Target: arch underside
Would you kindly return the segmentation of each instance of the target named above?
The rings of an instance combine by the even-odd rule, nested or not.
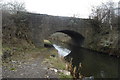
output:
[[[66,34],[71,37],[72,41],[72,43],[76,46],[81,46],[84,41],[85,38],[79,33],[71,30],[58,30],[60,31],[56,31],[51,34],[48,35],[51,35],[58,32]]]

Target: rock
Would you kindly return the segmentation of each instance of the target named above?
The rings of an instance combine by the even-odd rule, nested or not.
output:
[[[69,75],[70,75],[70,72],[65,70],[61,71],[64,73],[62,74]]]
[[[49,70],[56,72],[58,72],[58,70],[54,68],[49,68]]]
[[[65,70],[58,70],[58,72],[60,72],[66,75],[70,75],[70,72]]]
[[[45,78],[49,78],[49,76],[47,75],[45,75]]]
[[[32,64],[32,66],[37,66],[37,64]]]
[[[19,75],[23,76],[25,74],[22,73]]]
[[[49,78],[49,76],[46,76],[46,78]]]
[[[53,68],[48,68],[48,69],[57,73],[57,72],[62,73],[66,75],[70,75],[70,72],[66,70],[60,70]]]
[[[12,60],[11,62],[13,63],[17,63],[17,61]]]

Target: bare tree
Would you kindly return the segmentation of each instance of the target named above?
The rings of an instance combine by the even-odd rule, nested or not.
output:
[[[90,16],[90,18],[94,19],[100,22],[101,23],[106,23],[107,27],[108,25],[111,30],[112,30],[113,26],[112,23],[114,23],[116,18],[115,13],[115,3],[111,1],[110,1],[106,3],[102,3],[102,5],[95,7],[93,7],[92,12]]]
[[[5,11],[11,13],[9,14],[14,14],[18,12],[16,11],[26,11],[25,6],[25,4],[21,2],[14,1],[12,2],[2,3],[1,1],[1,5],[0,7],[4,13]]]
[[[90,19],[93,19],[93,23],[96,25],[94,26],[95,32],[95,36],[97,36],[93,39],[95,43],[95,44],[92,45],[98,47],[98,50],[106,51],[109,50],[109,53],[116,53],[113,51],[117,51],[118,43],[119,41],[120,43],[120,39],[118,37],[118,33],[120,28],[119,27],[119,18],[120,20],[119,13],[119,4],[117,7],[117,3],[111,1],[104,3],[103,3],[100,5],[92,8],[92,12],[90,16]]]

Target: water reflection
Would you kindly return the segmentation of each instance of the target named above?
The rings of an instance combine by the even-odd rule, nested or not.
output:
[[[70,50],[66,48],[62,48],[62,47],[55,44],[53,44],[54,48],[58,50],[59,55],[64,57],[68,55],[71,51]]]
[[[101,77],[99,78],[104,77],[108,78],[106,77],[113,78],[118,77],[118,58],[110,56],[106,54],[96,52],[86,49],[78,47],[74,47],[70,55],[67,55],[73,57],[73,59],[75,59],[73,63],[75,64],[75,65],[79,63],[75,63],[79,61],[80,62],[81,62],[83,67],[81,71],[81,73],[87,76]],[[78,61],[76,61],[77,59]]]
[[[113,56],[109,56],[108,54],[104,54],[104,53],[97,52],[83,48],[81,47],[75,46],[71,48],[71,53],[66,56],[65,57],[66,60],[69,61],[70,61],[71,57],[72,59],[72,63],[73,67],[79,67],[80,62],[82,65],[82,69],[80,71],[81,74],[85,76],[94,76],[96,78],[118,78],[118,58]],[[78,70],[79,72],[79,69]]]

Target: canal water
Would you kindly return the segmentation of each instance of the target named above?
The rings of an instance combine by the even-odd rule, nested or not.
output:
[[[115,56],[111,56],[106,53],[103,53],[94,51],[80,47],[76,46],[72,46],[70,49],[64,48],[61,46],[54,44],[52,45],[56,48],[54,49],[57,49],[60,56],[63,56],[67,59],[65,60],[72,58],[72,65],[77,67],[81,62],[82,67],[81,71],[80,69],[81,74],[88,77],[93,76],[95,78],[118,78],[118,61],[119,63],[118,59],[120,59]]]

